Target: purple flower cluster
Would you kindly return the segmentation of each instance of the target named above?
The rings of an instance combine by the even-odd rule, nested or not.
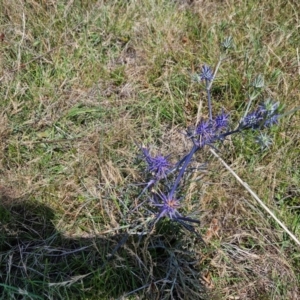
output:
[[[279,116],[278,110],[279,106],[279,102],[275,103],[272,102],[272,100],[268,99],[267,100],[259,105],[257,110],[254,111],[246,115],[243,119],[240,125],[241,128],[246,129],[250,128],[253,129],[261,129],[270,127],[274,125],[278,124]]]
[[[198,138],[196,141],[194,138],[194,142],[196,142],[201,147],[205,145],[205,144],[209,144],[221,139],[222,139],[222,131],[227,129],[229,124],[229,114],[224,113],[224,110],[221,114],[217,115],[214,119],[210,120],[201,120],[198,125],[197,125],[195,130],[195,134]]]

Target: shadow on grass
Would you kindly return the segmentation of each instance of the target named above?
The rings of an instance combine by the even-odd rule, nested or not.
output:
[[[1,299],[122,299],[130,295],[138,295],[139,299],[205,299],[204,288],[200,280],[198,265],[199,258],[196,253],[182,247],[184,237],[180,235],[177,227],[167,222],[162,224],[154,236],[130,236],[121,248],[115,251],[125,235],[114,235],[107,237],[79,238],[73,239],[62,236],[53,225],[54,213],[49,207],[24,199],[12,199],[2,194],[0,205],[0,289]]]

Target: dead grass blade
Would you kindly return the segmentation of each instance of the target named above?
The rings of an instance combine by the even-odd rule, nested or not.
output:
[[[267,206],[260,199],[251,189],[248,184],[243,181],[242,180],[224,160],[212,149],[210,149],[210,151],[213,155],[219,159],[219,160],[225,167],[239,182],[254,198],[263,208],[284,230],[300,247],[300,242],[293,233],[291,233],[289,229],[283,224]]]

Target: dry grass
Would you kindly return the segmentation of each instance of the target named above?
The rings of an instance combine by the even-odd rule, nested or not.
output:
[[[1,105],[0,128],[1,280],[0,289],[6,299],[19,299],[23,296],[34,299],[74,299],[76,294],[82,299],[202,299],[299,299],[300,250],[291,240],[207,150],[197,154],[196,167],[208,162],[206,170],[191,174],[187,186],[184,209],[201,220],[201,232],[207,244],[205,248],[192,235],[167,222],[161,224],[148,236],[133,234],[144,229],[151,216],[146,209],[137,211],[126,219],[126,213],[134,206],[141,187],[134,185],[143,179],[134,140],[149,145],[154,152],[171,153],[174,161],[188,150],[190,145],[181,133],[189,126],[194,125],[200,98],[203,116],[208,112],[202,86],[193,82],[190,75],[204,63],[216,65],[220,54],[220,42],[228,35],[234,36],[235,46],[228,58],[223,61],[212,90],[215,108],[225,107],[236,122],[242,116],[247,102],[250,83],[257,74],[263,74],[267,85],[261,96],[280,100],[289,111],[299,105],[299,26],[299,4],[295,1],[211,1],[130,1],[17,1],[1,0],[0,7],[0,86]],[[294,234],[300,238],[299,193],[300,172],[299,113],[293,113],[283,118],[279,127],[273,131],[274,143],[269,151],[261,153],[249,136],[231,138],[220,149],[220,155]],[[105,262],[126,231],[133,233],[111,261]],[[54,259],[49,253],[58,249],[62,251]],[[19,278],[26,278],[24,285]]]

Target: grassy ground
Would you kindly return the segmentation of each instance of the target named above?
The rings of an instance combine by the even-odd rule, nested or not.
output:
[[[184,209],[202,222],[199,230],[207,243],[206,247],[189,232],[167,221],[161,222],[153,233],[144,236],[136,233],[146,220],[144,212],[140,210],[125,220],[124,215],[133,206],[141,187],[134,185],[142,181],[142,167],[139,163],[135,141],[151,145],[152,151],[170,154],[175,157],[188,151],[188,144],[182,132],[195,122],[199,101],[203,100],[202,114],[208,114],[202,85],[191,81],[191,74],[205,63],[215,66],[220,54],[220,43],[229,35],[233,37],[235,46],[222,64],[212,90],[214,105],[217,109],[224,107],[236,122],[243,115],[247,102],[250,83],[259,73],[264,75],[266,85],[258,99],[270,97],[281,101],[287,112],[299,105],[300,5],[293,0],[255,1],[162,1],[104,1],[82,0],[66,1],[0,0],[0,173],[0,225],[0,283],[1,299],[300,299],[300,249],[290,238],[261,208],[208,150],[198,154],[197,162],[208,163],[206,171],[191,174],[184,202]],[[221,147],[221,156],[291,230],[300,239],[300,173],[299,112],[285,116],[272,132],[274,142],[268,151],[262,152],[249,136],[232,138]],[[125,231],[130,233],[129,240],[111,257]]]

